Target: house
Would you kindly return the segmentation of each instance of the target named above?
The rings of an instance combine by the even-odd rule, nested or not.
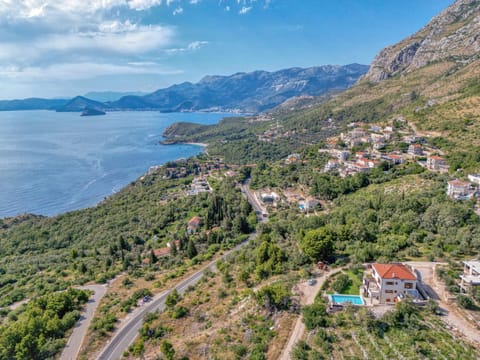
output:
[[[471,287],[480,285],[480,260],[472,260],[463,262],[464,266],[464,270],[462,275],[460,276],[461,280],[460,285],[462,291],[468,293]]]
[[[480,185],[480,174],[469,174],[468,177],[469,180],[473,183]]]
[[[405,265],[400,263],[395,263],[383,264],[375,263],[371,265],[371,271],[366,273],[366,275],[363,280],[363,292],[366,297],[377,300],[380,304],[389,303],[394,303],[406,296],[418,298],[418,296],[416,275]]]
[[[279,195],[273,191],[269,193],[261,193],[260,197],[262,202],[265,203],[273,203],[278,201],[281,199]]]
[[[350,156],[350,152],[345,150],[339,150],[337,153],[337,157],[340,162],[343,162],[347,160]]]
[[[199,227],[201,226],[202,222],[201,218],[199,216],[195,216],[189,220],[187,227],[187,233],[189,234],[193,234],[197,232]]]
[[[387,155],[382,155],[382,159],[390,163],[390,164],[397,165],[402,164],[404,160],[402,155],[396,154],[385,154]]]
[[[421,145],[416,143],[414,144],[410,144],[408,148],[408,153],[414,156],[422,156],[423,154],[423,150]]]
[[[453,199],[458,200],[464,200],[472,198],[475,194],[476,190],[470,182],[462,181],[455,179],[456,180],[449,181],[447,189],[447,195]]]
[[[293,164],[298,162],[300,158],[300,154],[294,153],[296,154],[293,154],[289,155],[285,161],[285,164]]]
[[[317,199],[310,197],[308,197],[304,200],[299,201],[299,208],[303,211],[308,211],[314,209],[317,205],[318,207],[319,202]]]
[[[325,166],[324,171],[326,172],[337,169],[340,165],[339,161],[337,160],[329,160]]]
[[[427,157],[427,161],[426,163],[427,169],[434,171],[445,172],[449,171],[448,170],[448,166],[445,159],[442,157],[433,155]]]

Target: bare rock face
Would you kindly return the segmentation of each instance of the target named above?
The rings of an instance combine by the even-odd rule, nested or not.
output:
[[[458,0],[430,21],[431,22],[418,32],[400,43],[385,48],[376,56],[368,72],[365,77],[372,82],[379,82],[399,74],[406,73],[427,65],[433,62],[447,60],[465,64],[480,57],[480,0]]]

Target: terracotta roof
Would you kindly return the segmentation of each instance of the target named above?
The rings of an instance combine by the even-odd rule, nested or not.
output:
[[[449,181],[448,184],[452,186],[458,186],[460,187],[469,186],[471,185],[470,182],[460,181],[462,180],[454,179],[456,180]]]
[[[372,265],[376,272],[379,274],[381,278],[386,279],[391,279],[412,280],[416,280],[416,276],[403,264],[380,264],[376,263]]]
[[[434,155],[433,155],[428,158],[436,160],[441,160],[445,161],[446,160],[442,157]]]
[[[199,226],[201,222],[201,221],[200,217],[196,216],[195,216],[188,222],[188,226],[191,227],[195,228]]]

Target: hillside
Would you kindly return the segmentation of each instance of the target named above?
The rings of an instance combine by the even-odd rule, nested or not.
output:
[[[12,100],[0,100],[0,111],[26,110],[52,110],[65,105],[69,101],[65,99],[51,99],[31,98],[26,99]]]
[[[221,132],[222,124],[195,135],[195,141],[210,143],[212,153],[235,152],[238,143],[240,149],[247,141],[251,147],[264,146],[258,139],[269,129],[275,129],[280,126],[285,136],[275,138],[267,146],[289,143],[285,151],[278,154],[283,156],[285,152],[298,150],[306,144],[318,143],[330,136],[332,132],[339,132],[352,122],[389,122],[395,119],[405,120],[414,126],[434,145],[445,151],[454,168],[476,168],[480,159],[480,39],[480,2],[472,0],[459,0],[445,10],[418,32],[398,44],[390,46],[380,51],[371,65],[369,72],[348,90],[321,104],[286,112],[273,112],[269,123],[266,118],[251,119],[249,126],[234,139],[230,138],[228,144],[210,135]],[[176,141],[188,141],[188,137],[177,137]],[[246,161],[256,161],[260,158],[251,158]]]
[[[135,110],[150,109],[157,109],[163,111],[234,111],[250,113],[258,113],[274,107],[293,97],[304,95],[317,96],[333,90],[344,90],[356,82],[358,78],[368,70],[367,66],[356,64],[341,66],[326,66],[307,68],[291,68],[274,72],[258,71],[247,73],[238,73],[228,76],[206,76],[200,82],[193,84],[188,82],[172,86],[142,97],[129,96],[108,104],[115,109],[131,109]]]
[[[64,105],[55,109],[58,112],[81,112],[88,108],[92,109],[101,110],[106,109],[106,107],[103,103],[92,100],[81,96],[77,96],[68,102]]]

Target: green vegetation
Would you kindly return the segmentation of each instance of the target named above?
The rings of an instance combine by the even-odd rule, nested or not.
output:
[[[314,305],[307,307],[303,310],[305,324],[309,330],[313,330],[313,335],[308,342],[301,342],[295,346],[293,353],[293,359],[355,358],[435,358],[439,357],[447,359],[476,359],[476,350],[470,345],[450,335],[440,320],[427,309],[421,309],[405,301],[398,303],[394,311],[389,312],[378,318],[373,315],[367,307],[355,308],[351,306],[342,312],[329,314],[324,310],[325,306],[321,299],[317,299]]]
[[[251,216],[251,207],[236,188],[231,180],[226,179],[218,183],[214,193],[195,196],[184,196],[192,180],[191,174],[198,173],[197,164],[192,161],[173,163],[131,184],[119,193],[107,199],[96,207],[64,214],[53,218],[31,217],[4,220],[0,232],[1,247],[0,252],[0,306],[4,306],[36,294],[40,295],[64,289],[73,284],[80,284],[90,281],[104,282],[122,271],[140,276],[144,273],[178,266],[188,259],[198,262],[205,260],[223,247],[227,248],[242,240],[242,234],[248,234],[255,224],[256,218]],[[181,241],[176,255],[156,259],[152,257],[152,249],[165,247],[166,242]],[[202,227],[194,234],[186,234],[187,221],[196,214],[204,221]],[[186,172],[183,178],[162,179],[166,174],[167,168],[184,168]],[[151,260],[148,266],[142,261],[146,258]],[[217,226],[216,232],[207,231]]]
[[[65,345],[64,337],[67,331],[74,326],[80,315],[81,306],[89,299],[89,292],[80,290],[70,289],[64,292],[48,294],[32,300],[19,311],[10,315],[0,326],[0,359],[32,359],[37,360],[53,358]]]

